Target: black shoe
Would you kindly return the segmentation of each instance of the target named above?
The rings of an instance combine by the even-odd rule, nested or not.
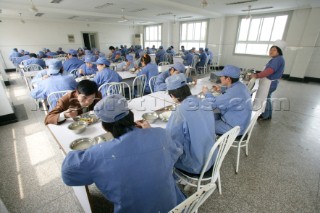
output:
[[[261,114],[258,118],[258,120],[271,120],[273,118],[271,116],[266,118],[264,118]]]

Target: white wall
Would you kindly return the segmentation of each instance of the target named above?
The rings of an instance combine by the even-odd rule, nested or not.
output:
[[[81,32],[96,32],[98,35],[98,47],[103,52],[108,53],[108,48],[110,45],[119,46],[122,44],[131,45],[133,41],[134,29],[130,26],[122,26],[114,24],[114,25],[98,23],[89,23],[89,27],[87,22],[72,22],[64,21],[66,22],[48,21],[26,20],[26,24],[22,24],[16,19],[2,19],[2,23],[0,23],[0,33],[1,37],[0,42],[0,49],[3,55],[7,68],[13,68],[12,64],[8,59],[10,53],[14,47],[36,53],[44,48],[48,48],[52,51],[56,51],[58,47],[62,47],[66,51],[71,48],[76,49],[84,46]],[[73,34],[75,37],[75,42],[69,44],[67,34]]]

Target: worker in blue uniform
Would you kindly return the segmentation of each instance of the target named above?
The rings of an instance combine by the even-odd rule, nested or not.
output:
[[[172,113],[166,126],[167,136],[168,140],[177,145],[177,146],[184,151],[175,164],[175,168],[193,174],[200,174],[210,151],[215,142],[215,122],[214,115],[211,108],[195,96],[192,96],[184,74],[180,73],[169,77],[166,80],[168,93],[177,105],[176,109]],[[209,169],[214,163],[215,157],[214,156],[208,167]]]
[[[37,82],[36,86],[35,87],[31,92],[31,96],[35,99],[40,99],[45,100],[50,93],[60,91],[71,90],[75,90],[77,86],[77,83],[72,76],[66,75],[62,75],[63,70],[62,63],[61,61],[56,59],[52,59],[51,63],[50,61],[48,72],[47,72],[50,77],[44,80]],[[55,106],[56,102],[52,105],[53,108]]]
[[[163,48],[163,46],[159,46],[159,49],[156,51],[155,56],[155,60],[158,65],[159,63],[164,61],[164,56],[166,52]]]
[[[68,50],[67,59],[63,64],[64,71],[67,75],[71,71],[75,69],[78,69],[84,62],[81,60],[77,58],[77,51],[72,49]]]
[[[37,64],[43,68],[45,68],[46,65],[44,60],[42,59],[37,58],[37,55],[35,53],[31,53],[29,54],[30,58],[24,61],[24,64],[25,66],[33,64]]]
[[[137,75],[138,76],[145,74],[146,76],[146,84],[144,94],[149,94],[151,91],[148,83],[151,77],[159,75],[158,74],[158,68],[157,64],[153,63],[151,63],[151,57],[147,54],[146,54],[142,57],[141,58],[142,67],[141,71],[138,72]]]
[[[175,144],[169,143],[166,139],[165,134],[165,130],[161,128],[150,128],[146,121],[134,123],[134,114],[129,110],[126,99],[120,95],[111,95],[104,98],[95,105],[94,110],[95,114],[101,119],[103,129],[112,134],[114,138],[109,141],[100,143],[82,151],[70,151],[62,163],[62,178],[65,184],[72,186],[76,186],[89,185],[94,183],[97,187],[108,200],[114,204],[114,213],[137,212],[141,213],[160,212],[167,212],[186,199],[177,186],[172,175],[173,166],[180,153]],[[136,128],[137,125],[143,128]]]
[[[222,92],[222,94],[218,96],[214,96],[210,93],[208,88],[204,86],[202,89],[203,94],[214,110],[215,109],[219,109],[220,113],[215,115],[216,119],[216,123],[215,128],[216,134],[222,135],[223,134],[231,129],[236,126],[240,126],[240,131],[239,135],[242,135],[249,124],[251,119],[252,107],[251,95],[246,85],[239,81],[240,73],[240,68],[230,65],[226,65],[223,70],[215,73],[215,75],[220,77],[221,85],[226,87],[225,91],[221,91],[221,86],[214,86],[213,88],[215,91]]]
[[[194,55],[192,51],[193,50],[188,50],[190,51],[185,51],[183,56],[180,57],[183,59],[183,64],[186,66],[191,66],[193,61],[193,57]]]
[[[203,48],[199,48],[199,61],[196,65],[197,71],[199,67],[204,67],[204,66],[206,62],[207,57],[206,53],[205,53]]]
[[[175,75],[173,74],[185,73],[185,67],[182,63],[178,62],[176,62],[172,67],[165,71],[159,74],[157,78],[154,86],[154,90],[155,92],[159,91],[163,91],[167,90],[167,88],[165,80],[170,76]]]
[[[95,62],[92,63],[97,65],[97,67],[98,71],[93,80],[96,82],[99,87],[103,84],[106,83],[116,82],[120,82],[122,81],[122,77],[116,72],[110,69],[109,70],[110,62],[110,61],[103,57],[101,57]],[[106,91],[104,90],[101,91],[104,97],[106,95]]]
[[[207,55],[208,58],[209,56],[208,64],[211,64],[213,60],[213,52],[211,51],[207,48],[205,48],[205,52]]]
[[[78,70],[77,75],[78,76],[84,76],[89,75],[96,74],[97,70],[98,72],[97,66],[92,62],[95,62],[95,56],[94,56],[90,54],[84,57],[84,60],[85,64],[82,64]]]

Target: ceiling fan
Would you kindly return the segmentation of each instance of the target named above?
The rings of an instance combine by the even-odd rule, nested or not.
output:
[[[121,8],[122,14],[121,19],[117,22],[121,23],[129,21],[126,17],[125,19],[124,12],[124,8]]]
[[[34,4],[32,0],[30,0],[31,6],[30,11],[36,13],[39,11]]]

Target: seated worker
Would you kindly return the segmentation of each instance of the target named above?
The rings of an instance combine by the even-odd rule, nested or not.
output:
[[[31,81],[31,85],[34,85],[38,83],[38,82],[48,78],[50,75],[48,74],[48,70],[49,64],[50,64],[56,60],[53,59],[47,59],[45,62],[45,67],[42,68],[44,69],[38,72],[37,73],[32,79]]]
[[[121,56],[121,52],[120,51],[116,51],[115,54],[115,56],[113,60],[111,61],[116,63],[118,62],[121,62],[122,60]]]
[[[203,49],[204,48],[199,48],[199,61],[196,65],[197,71],[199,67],[204,67],[204,66],[206,62],[207,56]]]
[[[82,64],[78,70],[77,75],[78,76],[84,76],[88,75],[97,74],[95,73],[99,70],[97,70],[97,66],[94,64],[92,63],[95,62],[95,56],[91,55],[86,55],[84,59],[85,64]]]
[[[83,64],[85,63],[81,60],[77,58],[77,51],[72,49],[70,49],[67,55],[67,59],[63,64],[64,72],[67,73],[71,73],[69,72],[75,69],[77,69]]]
[[[37,64],[43,68],[45,68],[46,65],[44,60],[42,59],[37,58],[37,55],[35,53],[31,53],[29,54],[30,58],[24,61],[24,64],[25,66],[33,64]]]
[[[16,58],[15,62],[18,64],[19,64],[23,61],[30,59],[29,53],[30,52],[26,51],[23,50],[24,55],[23,55],[20,57]]]
[[[125,70],[127,71],[133,68],[134,68],[134,60],[133,56],[128,54],[127,56],[126,54],[126,63],[122,68],[123,72]]]
[[[66,53],[62,50],[62,48],[60,46],[56,52],[57,55],[64,54]]]
[[[114,213],[127,212],[167,212],[186,199],[177,186],[172,174],[173,166],[178,157],[179,152],[176,146],[168,142],[165,137],[165,130],[162,128],[150,128],[146,121],[135,123],[133,114],[128,108],[127,102],[123,96],[119,95],[110,95],[98,102],[94,108],[95,113],[102,120],[102,128],[113,135],[114,139],[93,146],[86,150],[69,152],[62,164],[62,179],[65,184],[71,186],[78,186],[89,185],[94,183],[97,187],[108,200],[114,204]],[[143,128],[136,128],[137,124]]]
[[[48,58],[52,58],[57,55],[56,52],[51,52],[50,49],[46,49],[46,55]]]
[[[48,72],[47,72],[50,77],[41,81],[37,82],[36,86],[31,92],[31,96],[35,99],[40,99],[45,100],[50,93],[59,91],[72,90],[76,89],[77,85],[77,83],[72,76],[64,75],[62,75],[63,70],[62,63],[60,60],[55,59],[51,59],[49,66]],[[56,102],[52,102],[52,106],[56,106]]]
[[[252,105],[250,92],[246,85],[245,85],[239,81],[240,73],[240,68],[230,65],[226,65],[223,70],[215,73],[215,75],[220,77],[221,85],[226,87],[226,91],[221,91],[221,86],[214,86],[213,88],[215,91],[222,92],[222,94],[216,97],[212,95],[207,87],[203,87],[202,91],[206,98],[210,103],[213,109],[219,109],[221,113],[215,115],[216,119],[216,123],[215,128],[216,134],[221,135],[228,131],[236,126],[240,126],[240,131],[239,135],[242,135],[249,124],[251,119]]]
[[[208,65],[212,63],[213,59],[213,52],[211,51],[207,48],[205,48],[205,52],[207,55],[208,58],[209,56]]]
[[[164,61],[164,56],[166,52],[163,48],[163,46],[159,46],[159,49],[156,51],[155,56],[155,60],[156,64],[160,64],[159,63]]]
[[[102,99],[101,93],[98,91],[98,87],[96,83],[92,81],[88,80],[83,80],[78,83],[76,90],[61,97],[58,101],[56,106],[49,112],[45,118],[45,124],[60,124],[64,122],[68,118],[73,118],[86,112],[93,110],[95,104]]]
[[[110,62],[105,58],[101,57],[95,62],[92,63],[97,65],[97,67],[98,71],[93,80],[94,81],[97,83],[98,87],[105,83],[116,82],[120,82],[122,81],[122,77],[116,72],[110,69],[109,70]],[[102,91],[102,94],[106,94],[106,91]]]
[[[166,81],[168,92],[174,102],[178,104],[175,111],[173,111],[166,126],[167,138],[169,142],[177,145],[177,146],[184,151],[175,164],[175,168],[194,174],[200,174],[211,148],[215,142],[215,129],[214,131],[215,121],[211,107],[205,106],[199,98],[192,96],[184,74],[180,73],[180,74],[173,75],[167,78]],[[210,168],[214,163],[214,157],[208,168]]]
[[[166,71],[163,72],[159,74],[157,78],[154,86],[154,90],[155,92],[159,91],[163,91],[167,90],[167,88],[165,80],[170,76],[175,75],[173,74],[185,73],[185,67],[182,63],[178,62],[176,62],[173,66]],[[187,82],[192,81],[192,79],[188,77]]]
[[[109,46],[109,52],[110,50],[108,57],[109,60],[113,61],[115,57],[115,51],[116,53],[114,46]]]
[[[159,75],[158,74],[158,67],[155,63],[151,63],[151,57],[149,55],[145,54],[141,59],[142,68],[141,71],[138,72],[137,75],[138,76],[145,74],[146,76],[146,83],[147,81],[145,88],[144,94],[149,94],[151,91],[148,83],[151,77]]]
[[[183,56],[180,57],[183,59],[183,64],[186,66],[191,66],[193,61],[193,57],[194,55],[192,51],[193,50],[188,50],[190,51],[185,51]]]

